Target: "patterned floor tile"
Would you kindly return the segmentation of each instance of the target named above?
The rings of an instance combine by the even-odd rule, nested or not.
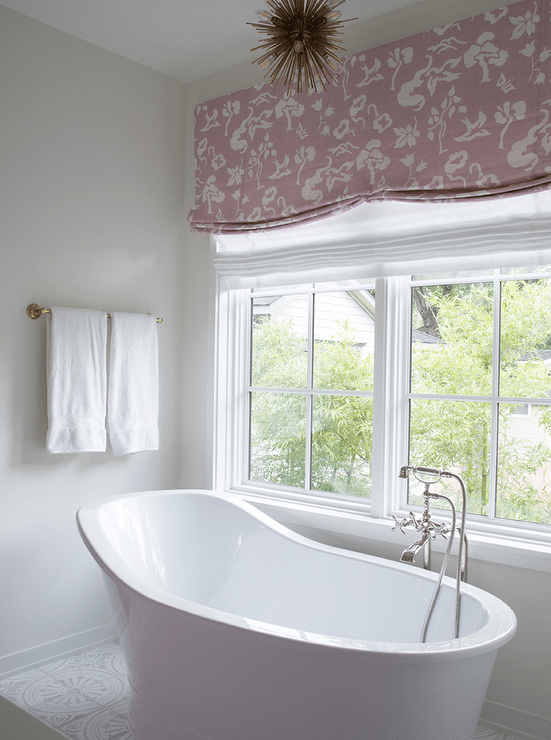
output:
[[[106,708],[102,708],[95,712],[90,713],[75,717],[68,722],[58,726],[58,729],[65,734],[72,740],[133,740],[133,736],[129,731],[127,727],[126,717],[120,715]]]
[[[504,740],[504,736],[500,734],[496,731],[489,728],[485,728],[481,726],[479,726],[475,735],[475,740]]]
[[[26,706],[24,697],[31,690],[35,683],[44,677],[44,673],[39,669],[31,669],[31,670],[0,680],[0,694],[17,704],[22,706]]]
[[[52,675],[64,670],[75,668],[85,671],[89,669],[94,670],[101,670],[121,676],[126,680],[126,667],[120,646],[116,643],[111,643],[92,650],[87,650],[81,653],[60,659],[42,667],[42,670]]]
[[[128,683],[119,675],[95,668],[89,668],[85,670],[77,667],[58,671],[48,676],[50,683],[45,682],[41,688],[45,704],[56,703],[60,706],[65,706],[69,708],[83,709],[92,708],[97,705],[108,707],[113,704],[118,702],[128,694]]]
[[[43,673],[31,682],[27,680],[21,684],[16,684],[10,696],[22,706],[30,708],[41,714],[56,716],[62,714],[69,718],[75,713],[94,711],[100,706],[105,706],[120,700],[124,687],[124,682],[118,677],[96,670],[90,670],[82,674],[78,669],[62,671],[54,676]]]
[[[0,694],[64,734],[71,740],[135,740],[127,728],[128,684],[125,665],[120,646],[116,643],[112,643],[68,657],[57,660],[49,664],[0,680]],[[474,740],[518,740],[512,736],[501,734],[490,728],[479,726]]]

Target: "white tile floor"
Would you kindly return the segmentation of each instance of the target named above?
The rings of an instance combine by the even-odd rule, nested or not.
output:
[[[126,719],[128,696],[128,683],[123,656],[118,643],[111,643],[70,657],[57,660],[49,664],[0,680],[0,694],[47,724],[53,727],[71,740],[133,740],[133,736],[127,728]],[[480,726],[476,735],[476,740],[518,740],[512,736],[500,734],[494,730]]]

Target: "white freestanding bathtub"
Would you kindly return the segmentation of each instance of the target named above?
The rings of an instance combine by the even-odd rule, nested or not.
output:
[[[474,587],[463,584],[460,638],[453,639],[454,583],[446,578],[424,644],[418,641],[436,575],[401,563],[328,547],[295,534],[239,498],[200,491],[143,492],[99,501],[80,509],[77,516],[80,535],[104,572],[114,606],[116,625],[127,664],[131,689],[129,727],[138,740],[471,740],[474,735],[498,648],[513,637],[516,627],[515,615],[502,601]]]

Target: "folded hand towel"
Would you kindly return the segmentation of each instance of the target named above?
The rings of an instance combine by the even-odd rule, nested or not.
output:
[[[124,455],[146,450],[157,450],[159,446],[158,417],[158,347],[156,318],[150,315],[114,312],[109,312],[112,318],[111,325],[107,419],[111,445],[114,455]]]
[[[83,309],[52,307],[51,318],[48,322],[48,358],[47,373],[48,427],[46,445],[49,453],[64,453],[102,451],[106,449],[105,415],[106,397],[106,362],[107,316],[105,312]]]

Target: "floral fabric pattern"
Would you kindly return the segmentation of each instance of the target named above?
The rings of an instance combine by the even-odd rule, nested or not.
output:
[[[325,92],[313,95],[286,93],[282,87],[257,86],[198,105],[195,111],[195,205],[189,216],[193,230],[225,233],[284,225],[334,213],[371,199],[434,200],[505,194],[551,186],[551,1],[526,0],[345,58],[339,80]]]

